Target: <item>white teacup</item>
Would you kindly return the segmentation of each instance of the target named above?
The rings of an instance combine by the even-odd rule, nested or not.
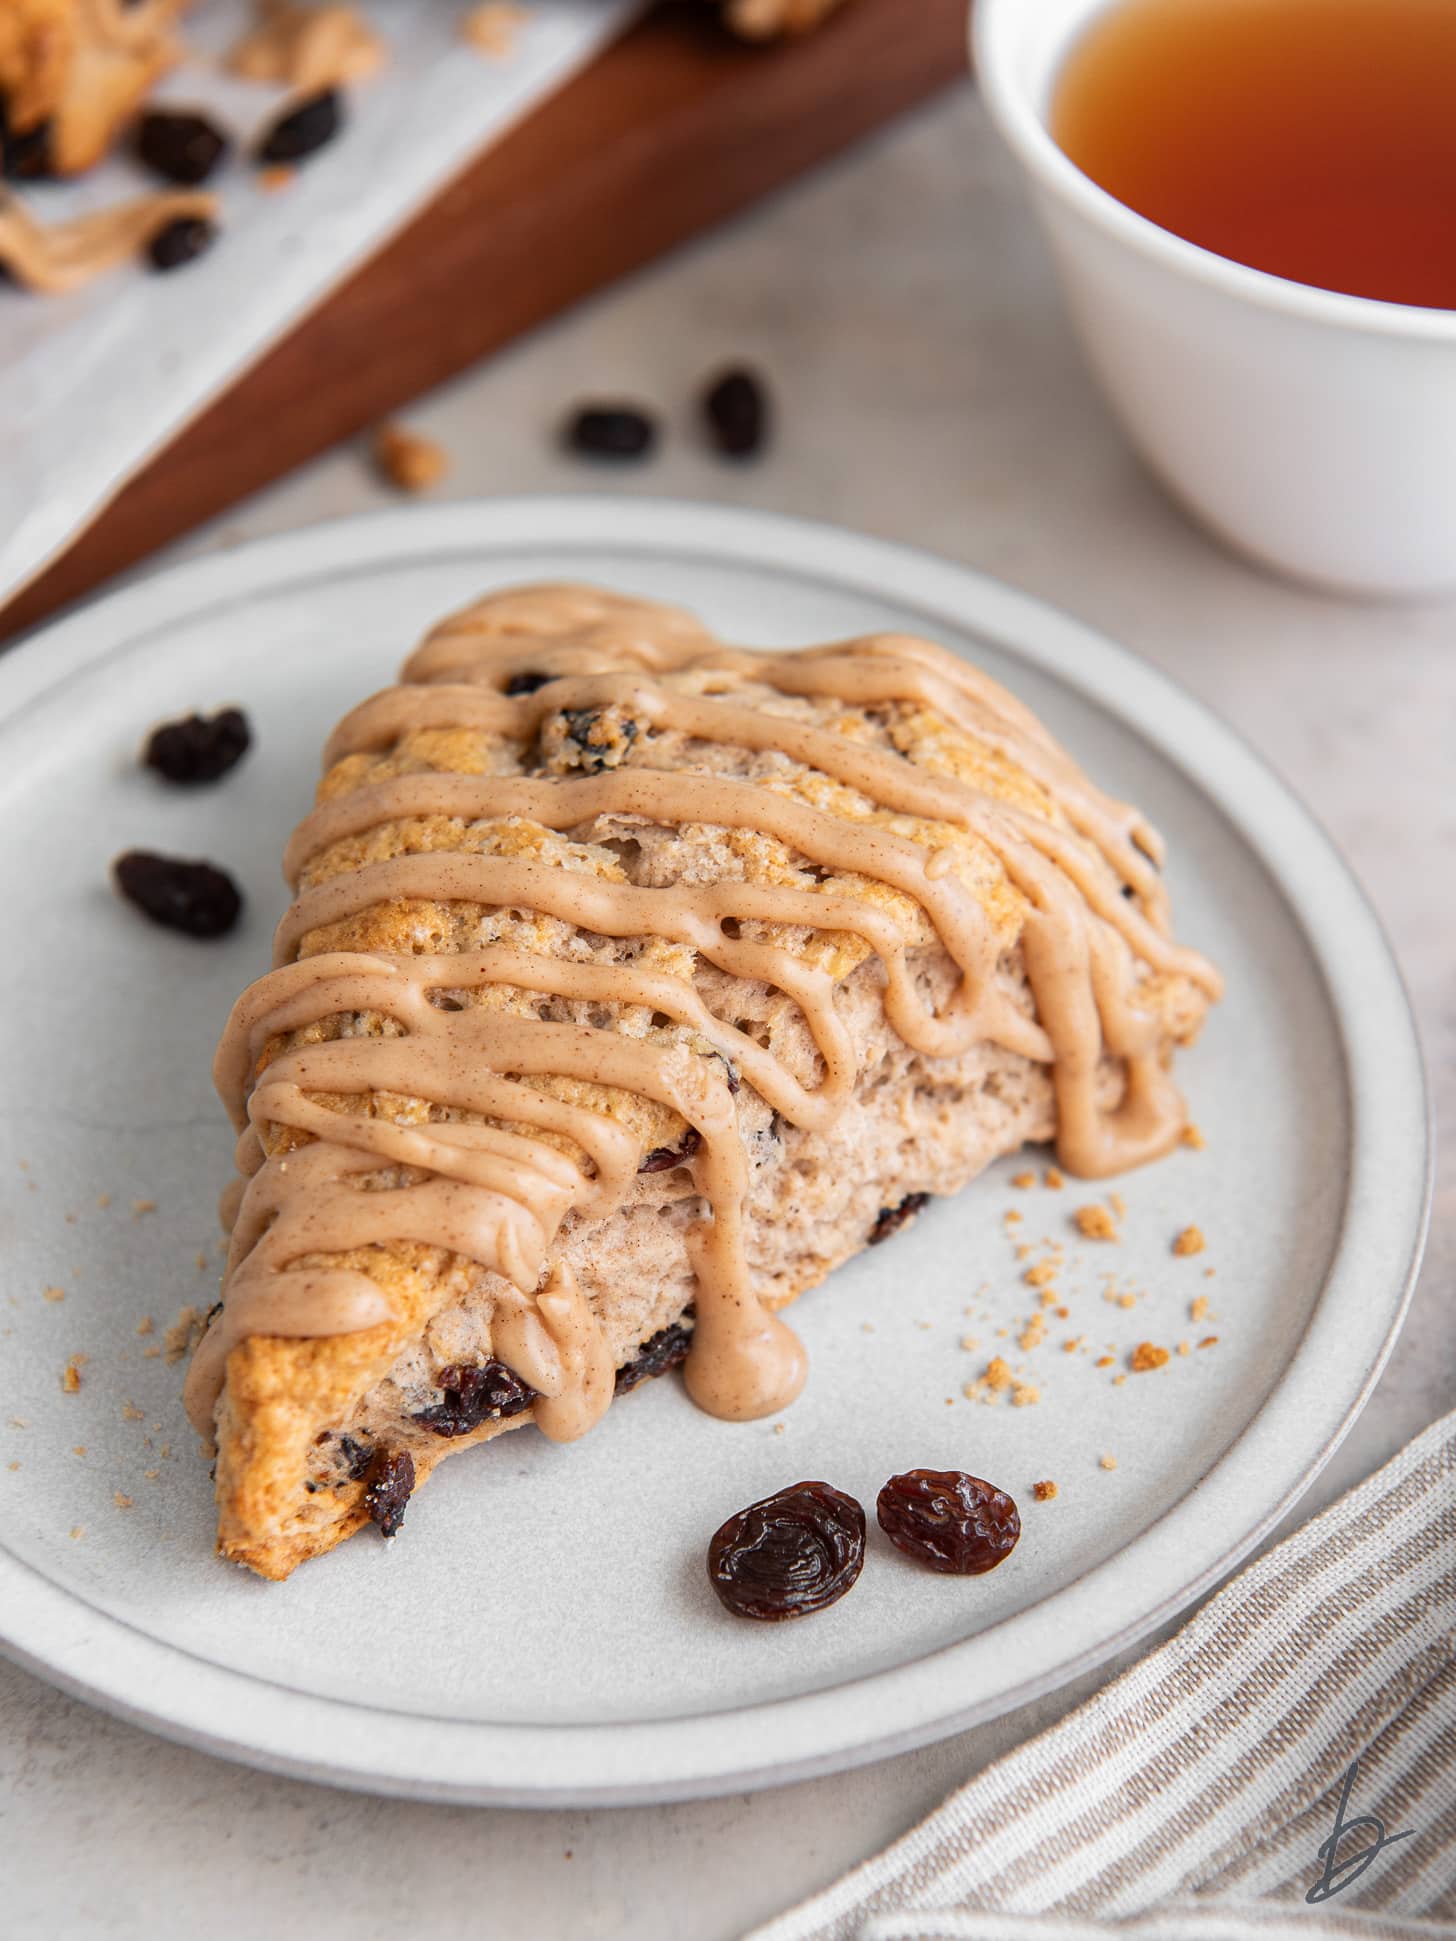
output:
[[[1176,237],[1121,204],[1080,171],[1058,147],[1046,126],[1055,79],[1072,41],[1108,0],[975,0],[972,49],[987,109],[1026,171],[1089,356],[1131,439],[1172,492],[1221,537],[1279,571],[1360,595],[1409,596],[1456,588],[1456,311],[1407,307],[1307,287],[1233,262]]]

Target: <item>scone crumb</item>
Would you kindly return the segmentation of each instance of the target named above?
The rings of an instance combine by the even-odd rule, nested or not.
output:
[[[1190,1355],[1192,1351],[1192,1345],[1187,1339],[1178,1341],[1176,1353],[1181,1357],[1186,1357]]]
[[[1210,1306],[1208,1295],[1199,1295],[1191,1301],[1189,1311],[1190,1320],[1199,1321],[1209,1316]]]
[[[1041,1398],[1040,1391],[1035,1385],[1017,1381],[1013,1386],[1011,1398],[1013,1406],[1017,1408],[1039,1404]]]
[[[1146,1372],[1162,1367],[1168,1363],[1170,1356],[1167,1349],[1144,1340],[1132,1352],[1129,1365],[1134,1372]]]
[[[875,1331],[874,1323],[867,1321],[861,1323],[861,1332],[872,1335]]]
[[[1030,1352],[1040,1345],[1046,1335],[1046,1322],[1044,1313],[1038,1310],[1029,1317],[1018,1339],[1018,1344],[1024,1352]]]
[[[64,1288],[57,1285],[50,1285],[43,1290],[44,1298],[47,1302],[55,1303],[62,1302],[66,1298]]]
[[[1126,1204],[1122,1196],[1117,1191],[1108,1195],[1108,1204],[1117,1219],[1125,1220],[1127,1211]]]
[[[1037,1501],[1044,1502],[1055,1499],[1059,1493],[1058,1486],[1054,1480],[1046,1479],[1034,1483],[1032,1489],[1033,1496]]]
[[[786,1433],[786,1424],[781,1421],[773,1424],[773,1433],[776,1435],[782,1435]]]
[[[97,1196],[96,1205],[99,1210],[106,1210],[111,1206],[113,1196],[108,1192],[104,1192]]]
[[[280,164],[260,169],[255,176],[256,186],[265,193],[270,194],[278,193],[291,187],[296,178],[297,171],[292,165]]]
[[[427,491],[442,481],[450,471],[450,459],[446,449],[436,441],[398,425],[386,423],[378,428],[372,441],[371,454],[376,469],[386,481],[404,493],[415,494]]]
[[[133,1218],[140,1218],[156,1212],[158,1204],[155,1199],[134,1199],[132,1206]]]
[[[195,1257],[195,1262],[196,1270],[200,1273],[206,1272],[209,1264],[208,1257],[205,1251],[199,1250]]]
[[[147,1336],[153,1333],[155,1325],[153,1317],[145,1314],[138,1322],[135,1331],[138,1336]]]
[[[1184,1126],[1181,1135],[1181,1141],[1183,1145],[1194,1150],[1201,1151],[1206,1148],[1206,1140],[1198,1126],[1191,1122]]]
[[[1012,1176],[1010,1183],[1012,1187],[1021,1190],[1033,1189],[1037,1182],[1035,1173],[1028,1171],[1024,1171]]]
[[[79,1540],[85,1537],[85,1527],[79,1524],[72,1527],[69,1532],[69,1536],[71,1540]]]
[[[1044,1177],[1044,1186],[1050,1190],[1061,1190],[1065,1183],[1063,1173],[1057,1167],[1049,1167],[1046,1171]]]
[[[146,1419],[145,1411],[138,1408],[128,1400],[123,1405],[121,1413],[124,1420],[129,1421],[142,1421]]]
[[[7,1469],[12,1472],[17,1472],[21,1470],[22,1465],[19,1459],[10,1461],[7,1465]]]
[[[961,1338],[960,1345],[963,1351],[973,1351],[980,1345],[977,1337],[968,1334]]]
[[[1085,1238],[1103,1242],[1116,1242],[1119,1237],[1113,1217],[1106,1206],[1094,1203],[1077,1209],[1073,1216],[1076,1226]]]
[[[190,1304],[181,1308],[175,1322],[164,1331],[165,1360],[171,1365],[185,1358],[201,1335],[206,1317],[202,1310]]]
[[[512,52],[516,39],[529,17],[525,8],[511,0],[482,0],[463,16],[460,27],[461,39],[488,58],[499,59],[507,56]]]
[[[1011,1369],[1002,1357],[993,1357],[988,1364],[983,1379],[989,1389],[996,1392],[1004,1391],[1012,1385],[1013,1379]]]
[[[160,1469],[156,1468],[152,1468],[144,1471],[144,1479],[155,1482],[160,1478]]]
[[[1116,1456],[1105,1452],[1099,1459],[1099,1466],[1106,1471],[1114,1471],[1118,1466]]]
[[[1028,1285],[1039,1288],[1048,1287],[1054,1280],[1058,1270],[1055,1262],[1045,1260],[1024,1271],[1023,1279]]]
[[[1197,1344],[1200,1350],[1210,1348],[1218,1344],[1220,1338],[1216,1335],[1210,1335],[1201,1339]]]
[[[1101,1369],[1112,1366],[1116,1363],[1114,1355],[1105,1355],[1094,1361],[1094,1368]]]
[[[84,1458],[87,1452],[87,1445],[73,1445],[71,1452],[75,1456]]]
[[[120,1491],[115,1491],[113,1498],[114,1506],[119,1510],[129,1510],[134,1507],[133,1499]]]
[[[61,1387],[64,1393],[78,1393],[82,1385],[80,1370],[86,1359],[85,1355],[73,1355],[68,1359],[60,1379]]]
[[[1172,1253],[1178,1257],[1188,1257],[1202,1253],[1206,1246],[1205,1237],[1198,1226],[1190,1225],[1179,1232],[1172,1244]]]
[[[1023,1215],[1017,1209],[1008,1209],[1003,1217],[1004,1224],[1009,1226],[1022,1223]]]

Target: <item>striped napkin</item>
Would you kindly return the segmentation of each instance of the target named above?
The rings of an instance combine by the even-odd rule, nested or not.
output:
[[[1215,1941],[1334,1941],[1334,1937],[1456,1937],[1456,1413],[1431,1426],[1384,1469],[1230,1581],[1178,1634],[1057,1725],[983,1772],[898,1843],[810,1901],[758,1931],[752,1941]]]

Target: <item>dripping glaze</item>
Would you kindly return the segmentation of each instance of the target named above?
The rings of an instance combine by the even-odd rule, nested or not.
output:
[[[1165,1153],[1185,1123],[1181,1101],[1158,1056],[1158,1018],[1136,1004],[1137,964],[1219,995],[1218,973],[1170,938],[1159,839],[1135,811],[1100,794],[1027,710],[977,670],[928,642],[886,634],[788,654],[725,647],[684,613],[583,588],[541,586],[493,596],[438,626],[405,666],[402,683],[366,701],[339,724],[325,751],[326,770],[348,755],[385,754],[416,729],[480,730],[528,747],[551,715],[624,707],[633,721],[721,747],[776,752],[931,832],[920,841],[872,819],[834,814],[761,783],[703,770],[621,766],[578,777],[411,771],[327,797],[293,834],[284,862],[296,899],[277,928],[274,970],[243,994],[219,1046],[215,1077],[240,1137],[223,1305],[195,1354],[186,1392],[192,1422],[207,1435],[232,1346],[254,1334],[318,1338],[372,1327],[391,1318],[386,1294],[367,1274],[327,1264],[329,1256],[410,1241],[445,1247],[501,1277],[491,1350],[542,1394],[536,1420],[560,1440],[583,1432],[611,1398],[611,1362],[588,1304],[550,1259],[566,1215],[604,1216],[625,1202],[646,1152],[640,1135],[603,1111],[530,1086],[532,1076],[615,1089],[671,1109],[698,1137],[682,1163],[707,1209],[687,1240],[698,1291],[686,1385],[698,1405],[726,1419],[758,1418],[793,1400],[806,1374],[799,1340],[756,1296],[742,1241],[748,1165],[738,1130],[734,1072],[794,1127],[824,1130],[852,1097],[859,1069],[830,971],[784,947],[740,935],[751,921],[849,934],[881,962],[886,1019],[913,1050],[946,1056],[988,1041],[1051,1067],[1062,1166],[1100,1177]],[[830,875],[882,885],[914,901],[960,975],[938,1012],[916,990],[906,933],[891,913],[841,880],[820,890],[737,879],[647,888],[525,857],[452,850],[399,853],[308,884],[309,863],[340,841],[422,817],[521,822],[561,834],[605,816],[763,831]],[[715,1015],[689,982],[639,964],[569,961],[509,945],[427,955],[307,949],[309,937],[376,906],[422,901],[531,911],[609,937],[680,942],[729,976],[766,982],[800,1007],[823,1068],[809,1087],[754,1038]],[[1064,822],[808,720],[752,704],[761,690],[861,708],[900,702],[931,710],[1029,779]],[[436,999],[491,988],[648,1008],[721,1056],[610,1031]],[[1024,905],[1020,934],[1036,1015],[1028,1018],[996,985],[997,928],[955,866],[977,844],[994,858]],[[384,1093],[472,1116],[410,1125],[322,1104]],[[387,1032],[284,1045],[290,1034],[359,1014],[387,1021]],[[1103,1112],[1094,1088],[1104,1050],[1126,1064],[1122,1103]],[[389,1168],[406,1170],[408,1184],[360,1189]]]

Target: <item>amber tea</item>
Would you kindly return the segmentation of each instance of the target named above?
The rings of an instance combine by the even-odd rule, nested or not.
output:
[[[1212,252],[1297,282],[1397,303],[1456,309],[1456,0],[1123,0],[1093,20],[1066,58],[1054,92],[1050,130],[1063,151],[1094,181],[1140,215]]]

